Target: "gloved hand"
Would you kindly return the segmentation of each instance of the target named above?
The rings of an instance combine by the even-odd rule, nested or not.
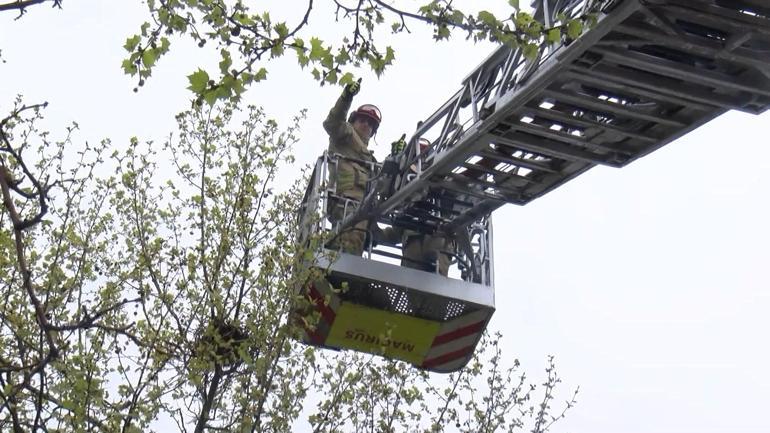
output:
[[[407,143],[406,144],[405,137],[406,139],[406,134],[402,134],[402,136],[398,140],[391,143],[391,155],[395,155],[402,152],[405,148]]]
[[[346,93],[351,96],[355,96],[359,91],[360,89],[361,79],[360,77],[357,81],[346,85],[345,90]]]

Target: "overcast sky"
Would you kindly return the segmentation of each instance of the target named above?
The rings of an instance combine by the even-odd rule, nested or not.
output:
[[[555,430],[577,433],[661,432],[770,432],[770,420],[763,414],[770,400],[769,342],[770,280],[768,269],[770,241],[768,191],[770,184],[770,115],[752,116],[731,112],[624,169],[597,168],[527,206],[502,208],[494,215],[497,312],[490,326],[503,332],[506,355],[519,358],[532,376],[541,377],[547,355],[554,354],[566,389],[580,386],[579,404]],[[0,15],[0,48],[6,63],[0,65],[0,108],[6,113],[18,92],[30,103],[48,100],[47,123],[53,132],[74,119],[81,125],[80,140],[110,137],[116,145],[124,145],[130,136],[160,140],[174,128],[173,115],[190,105],[185,76],[201,63],[201,51],[189,45],[176,45],[171,58],[161,60],[153,77],[137,95],[131,91],[135,84],[120,71],[124,41],[141,25],[143,10],[138,1],[106,2],[91,1],[65,2],[63,11],[52,11],[46,6],[30,8],[29,14],[16,22],[11,12]],[[374,149],[381,158],[389,151],[389,143],[403,132],[412,133],[417,121],[427,117],[458,89],[460,80],[494,49],[491,45],[475,46],[459,40],[437,44],[415,29],[413,38],[394,38],[398,63],[379,80],[367,74],[357,101],[379,104],[385,117]],[[302,108],[310,109],[297,155],[300,162],[309,163],[326,147],[327,139],[320,125],[340,88],[319,87],[291,59],[282,60],[269,68],[269,81],[251,90],[244,98],[284,121]],[[340,32],[326,25],[330,16],[319,9],[310,22],[321,32]]]

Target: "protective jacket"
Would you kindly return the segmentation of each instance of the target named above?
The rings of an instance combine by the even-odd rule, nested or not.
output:
[[[332,164],[330,168],[330,179],[336,184],[336,191],[340,195],[359,200],[363,199],[367,180],[371,171],[371,163],[375,163],[376,159],[368,148],[368,141],[361,138],[352,126],[346,119],[347,114],[351,106],[353,96],[344,90],[341,95],[323,123],[324,128],[329,136],[328,152],[338,154],[350,159],[339,159],[336,167]]]
[[[455,250],[453,241],[445,235],[439,234],[424,234],[411,230],[395,227],[384,229],[379,240],[392,244],[401,243],[403,259],[400,266],[423,270],[429,272],[435,272],[437,263],[439,275],[447,276],[451,258],[444,252],[451,252]]]

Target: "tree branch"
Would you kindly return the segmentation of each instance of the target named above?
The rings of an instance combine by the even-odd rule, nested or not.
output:
[[[10,3],[0,4],[0,12],[11,10],[19,10],[20,12],[19,17],[25,13],[26,13],[26,8],[32,6],[50,1],[54,2],[53,3],[53,7],[61,8],[61,0],[17,0]]]
[[[68,324],[58,325],[48,324],[47,329],[58,331],[70,331],[80,329],[86,329],[98,326],[96,321],[106,314],[110,312],[121,308],[125,305],[132,303],[138,303],[143,299],[140,297],[133,299],[125,299],[118,303],[104,308],[93,314],[84,314],[84,318],[77,322]],[[116,328],[101,326],[104,329],[109,329],[119,331],[125,331],[131,328],[130,325],[123,328]]]
[[[218,393],[218,389],[222,376],[222,372],[221,367],[217,364],[215,368],[214,374],[208,391],[205,395],[204,402],[199,415],[194,432],[197,433],[203,433],[207,426],[211,410]]]

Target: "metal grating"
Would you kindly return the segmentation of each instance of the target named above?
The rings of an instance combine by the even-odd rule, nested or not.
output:
[[[380,310],[393,312],[428,320],[442,322],[448,321],[464,314],[478,310],[476,306],[441,296],[429,295],[413,289],[347,276],[332,273],[327,278],[334,288],[348,287],[339,296],[342,301],[349,302]]]

